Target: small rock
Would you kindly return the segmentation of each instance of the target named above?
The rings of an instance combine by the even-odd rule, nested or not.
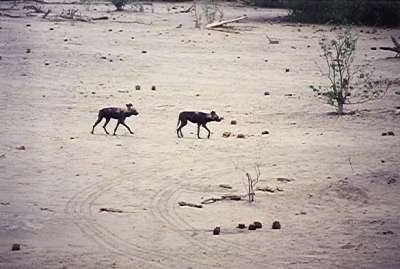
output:
[[[19,251],[21,248],[20,244],[14,243],[12,246],[11,250],[14,251]]]
[[[223,137],[227,138],[231,136],[232,134],[233,133],[227,131],[223,133],[222,136]]]
[[[32,25],[30,24],[26,24],[26,27],[30,27]]]
[[[18,150],[26,150],[26,147],[22,145],[23,146],[19,146],[15,148]]]
[[[388,131],[387,134],[389,136],[394,136],[395,135],[393,131]]]
[[[400,91],[395,91],[396,96],[397,95],[400,95]]]
[[[66,38],[65,37],[64,42],[67,42],[69,40]]]
[[[93,94],[93,95],[97,93],[94,91],[92,91],[91,94]]]
[[[108,57],[104,56],[99,57],[102,59],[108,59],[106,58]]]
[[[219,235],[220,233],[220,227],[215,227],[213,231],[213,235]]]
[[[50,64],[47,62],[45,62],[45,65],[48,66]]]
[[[146,50],[142,50],[142,54],[146,54],[148,52]]]
[[[268,62],[268,59],[264,59],[264,62]]]
[[[55,29],[53,28],[49,28],[50,31],[53,31]]]
[[[256,228],[255,224],[251,224],[248,226],[248,230],[256,230]]]
[[[378,48],[374,47],[369,48],[372,50],[378,50],[376,49]]]
[[[241,139],[245,138],[245,135],[243,134],[239,134],[238,133],[237,138],[243,138]]]
[[[245,229],[246,227],[246,225],[244,224],[238,224],[237,228],[241,229]]]
[[[256,221],[255,220],[254,225],[256,229],[261,229],[262,227],[262,223],[258,221]]]
[[[140,85],[136,85],[135,88],[137,91],[141,89],[141,86]]]
[[[197,93],[195,96],[197,97],[201,95]]]
[[[388,133],[384,132],[380,135],[383,136],[387,136],[387,134]]]
[[[31,53],[31,49],[27,48],[29,49],[26,49],[26,53]]]
[[[286,94],[283,96],[291,97],[295,94],[289,93],[287,94]]]
[[[285,72],[289,72],[290,70],[291,69],[287,68],[286,67]]]
[[[235,120],[231,120],[230,124],[232,125],[236,125],[237,123],[237,121]]]
[[[219,187],[227,189],[232,189],[232,186],[225,184],[220,184]]]
[[[269,131],[265,130],[264,132],[263,130],[261,134],[264,135],[268,135],[269,133]]]
[[[265,97],[266,96],[270,95],[270,92],[266,91],[264,93]]]
[[[154,84],[151,88],[152,91],[156,91],[156,86]]]
[[[279,221],[274,221],[272,225],[272,229],[281,229],[281,225]]]
[[[108,29],[109,32],[113,31],[111,30],[113,29]]]

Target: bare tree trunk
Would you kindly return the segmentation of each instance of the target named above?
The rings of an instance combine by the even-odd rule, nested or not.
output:
[[[343,103],[339,101],[338,104],[338,106],[337,111],[338,115],[343,115],[344,111],[344,105]]]

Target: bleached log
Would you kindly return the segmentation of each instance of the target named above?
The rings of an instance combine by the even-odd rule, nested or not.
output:
[[[225,25],[226,24],[239,21],[247,18],[247,16],[246,15],[236,18],[228,20],[224,20],[222,21],[216,22],[206,25],[206,29],[209,29]]]

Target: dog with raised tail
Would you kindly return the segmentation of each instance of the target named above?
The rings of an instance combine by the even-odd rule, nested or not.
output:
[[[223,117],[219,117],[215,111],[211,111],[211,113],[200,112],[192,111],[182,111],[184,112],[180,112],[178,119],[177,128],[177,134],[178,138],[182,138],[183,136],[182,130],[181,130],[187,123],[189,121],[193,123],[197,123],[198,126],[197,131],[197,136],[200,140],[200,125],[208,131],[208,135],[207,138],[210,138],[210,131],[207,127],[206,125],[208,122],[215,121],[219,122],[223,120]]]
[[[104,117],[106,120],[105,124],[102,126],[107,135],[109,133],[106,128],[106,127],[109,122],[111,118],[116,119],[118,121],[113,133],[113,135],[117,135],[116,134],[117,129],[120,124],[126,127],[130,133],[130,134],[134,134],[129,127],[125,123],[125,119],[130,116],[135,115],[135,116],[139,114],[136,109],[135,109],[131,103],[127,104],[126,103],[126,108],[110,107],[104,108],[100,110],[99,111],[97,120],[93,126],[91,133],[92,135],[94,132],[94,130],[97,125],[101,122]]]

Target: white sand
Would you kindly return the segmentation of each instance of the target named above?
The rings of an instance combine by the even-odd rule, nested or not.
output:
[[[0,17],[0,118],[0,268],[400,268],[400,119],[394,109],[400,105],[399,83],[382,99],[351,108],[358,113],[340,117],[328,115],[334,108],[317,101],[308,85],[325,81],[316,63],[323,67],[318,42],[323,35],[333,36],[337,32],[323,26],[260,23],[260,17],[285,12],[224,6],[225,17],[230,18],[246,13],[251,19],[235,25],[240,34],[195,29],[190,14],[167,14],[167,4],[155,4],[155,13],[107,13],[112,7],[92,6],[90,12],[78,6],[84,15],[94,16],[107,15],[117,19],[91,23],[77,22],[50,22],[37,17],[25,18]],[[400,60],[391,58],[393,52],[373,51],[369,47],[390,46],[390,34],[400,38],[400,29],[379,29],[371,35],[372,28],[355,28],[359,35],[357,62],[370,62],[384,78],[400,79]],[[260,186],[281,187],[283,192],[256,192],[256,203],[250,204],[246,201],[222,201],[206,205],[202,208],[178,207],[179,200],[198,204],[204,199],[229,194],[246,194],[244,173],[236,169],[234,164],[252,173],[255,163],[261,164]],[[92,136],[90,130],[101,107],[122,105],[132,102],[140,114],[126,119],[135,133],[132,137],[122,125],[116,136],[107,136],[99,124]],[[225,118],[224,122],[207,124],[212,131],[211,139],[196,139],[196,125],[190,124],[183,129],[185,139],[177,139],[175,131],[178,113],[183,110],[213,110]],[[235,229],[238,223],[250,224],[254,221],[261,221],[264,228],[254,231]],[[246,134],[246,139],[221,137],[224,131]],[[271,230],[273,220],[281,221],[282,230]],[[99,212],[100,208],[120,209],[123,213]],[[280,41],[278,45],[268,44],[265,34]],[[10,251],[13,242],[21,244],[21,251]],[[221,234],[213,237],[212,228],[221,226]],[[278,177],[295,179],[289,183],[277,182]],[[221,189],[218,184],[230,184],[234,189]],[[68,9],[72,6],[53,6],[53,10]],[[393,131],[395,136],[380,136],[386,131]],[[115,125],[114,120],[107,127],[111,133]],[[116,21],[135,21],[147,23],[121,23]],[[24,144],[27,150],[16,150]],[[229,125],[234,118],[238,125]],[[135,91],[136,83],[143,88]],[[260,135],[266,129],[270,135]]]

